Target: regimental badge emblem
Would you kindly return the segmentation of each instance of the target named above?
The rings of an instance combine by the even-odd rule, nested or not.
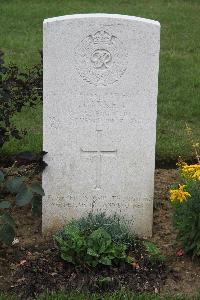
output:
[[[115,82],[119,80],[126,70],[127,66],[127,52],[123,43],[115,36],[104,30],[100,30],[88,36],[82,40],[75,50],[75,55],[76,67],[79,74],[83,79],[89,83],[93,84],[97,86],[106,86]]]

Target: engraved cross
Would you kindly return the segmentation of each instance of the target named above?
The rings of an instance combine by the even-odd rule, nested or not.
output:
[[[102,159],[104,155],[115,156],[116,156],[117,152],[117,149],[113,150],[103,150],[101,146],[102,130],[98,129],[96,130],[97,138],[97,148],[93,150],[85,150],[81,148],[81,153],[88,155],[86,154],[92,155],[96,157],[96,181],[94,189],[96,190],[100,190],[101,188],[101,184],[102,166]]]

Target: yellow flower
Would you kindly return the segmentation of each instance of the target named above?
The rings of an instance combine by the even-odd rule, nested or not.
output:
[[[185,163],[181,165],[180,166],[182,175],[187,179],[192,180],[200,180],[200,164],[195,164],[189,165]]]
[[[184,191],[185,185],[183,185],[179,184],[179,189],[171,189],[170,192],[170,198],[171,202],[173,202],[177,200],[181,203],[186,200],[187,197],[191,197],[191,196],[188,192]]]
[[[186,165],[187,165],[187,163],[183,161],[181,157],[179,157],[178,162],[177,161],[176,165],[181,168]]]
[[[200,169],[198,170],[196,170],[192,177],[192,178],[196,180],[200,180]]]

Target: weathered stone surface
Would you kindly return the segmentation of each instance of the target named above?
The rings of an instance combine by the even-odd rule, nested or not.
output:
[[[44,22],[44,150],[48,152],[46,159],[48,166],[43,175],[43,186],[46,194],[43,200],[43,232],[52,230],[72,219],[87,215],[90,212],[96,212],[104,211],[108,214],[116,213],[126,219],[131,229],[140,235],[147,236],[151,235],[152,225],[155,153],[158,75],[160,26],[158,22],[130,16],[99,14],[90,14],[86,15],[74,15],[48,19]]]

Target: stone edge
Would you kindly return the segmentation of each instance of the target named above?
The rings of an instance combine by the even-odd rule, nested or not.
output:
[[[46,25],[44,24],[60,21],[71,20],[75,19],[90,18],[103,18],[120,19],[134,21],[140,22],[144,22],[150,24],[155,25],[160,27],[160,23],[157,21],[149,19],[138,17],[126,15],[116,14],[97,13],[96,13],[90,14],[77,14],[67,15],[63,16],[55,17],[44,19],[43,24]]]

